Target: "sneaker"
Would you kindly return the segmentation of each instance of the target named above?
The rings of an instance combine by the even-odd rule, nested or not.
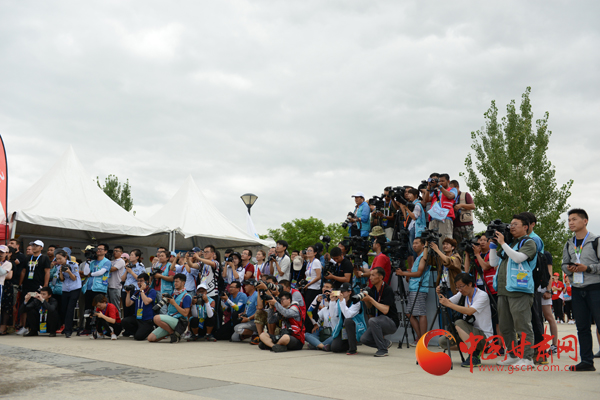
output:
[[[598,351],[594,356],[594,358],[600,358],[600,351]]]
[[[286,352],[288,350],[286,346],[275,344],[272,348],[271,350],[276,353],[282,352]]]
[[[331,350],[331,345],[329,344],[326,345],[325,344],[322,350],[326,352],[330,352]]]
[[[80,332],[79,331],[77,335],[80,336],[87,336],[91,334],[91,331],[88,330],[84,330]]]
[[[471,357],[470,355],[461,363],[461,367],[466,368],[470,368],[470,361]]]
[[[575,321],[573,320],[569,320],[568,324],[575,324]]]
[[[170,335],[170,343],[175,343],[179,342],[180,338],[180,336],[179,336],[174,333]]]
[[[65,333],[65,338],[70,338],[71,337],[71,333]]]
[[[384,357],[388,356],[388,354],[387,350],[378,350],[374,355],[374,357]]]
[[[317,350],[317,347],[313,345],[310,343],[308,343],[308,346],[307,346],[309,350]]]
[[[51,333],[50,332],[49,337],[56,337],[56,333]]]
[[[111,340],[117,340],[117,335],[113,333],[112,335],[111,333]]]
[[[261,341],[258,345],[258,348],[262,350],[269,350],[271,349],[262,342]]]
[[[24,335],[28,333],[28,329],[24,327],[20,328],[16,333],[18,335]]]
[[[514,366],[523,367],[523,366],[528,367],[533,367],[534,365],[533,361],[528,359],[524,359],[524,358],[522,359],[518,359],[518,362],[514,364]]]
[[[520,358],[514,358],[510,356],[509,356],[505,359],[507,360],[499,361],[496,364],[500,366],[505,366],[514,365],[519,362]]]
[[[541,356],[540,358],[536,357],[533,361],[535,365],[545,365],[549,364],[548,356]]]
[[[357,353],[357,351],[349,351],[345,354],[348,355],[356,355]]]
[[[418,341],[417,340],[413,341],[410,345],[410,347],[416,347],[418,343]]]
[[[64,330],[65,326],[63,324],[56,332],[56,334],[62,334]]]
[[[550,354],[557,354],[557,346],[553,344],[550,346],[549,353]]]
[[[500,347],[499,354],[499,355],[503,356],[505,355],[505,351],[503,347],[501,349]]]
[[[217,342],[217,339],[211,334],[209,334],[204,337],[205,341],[210,342]]]
[[[569,366],[569,371],[576,372],[589,372],[596,371],[596,370],[593,364],[591,364],[582,362],[576,365]]]
[[[27,331],[27,333],[22,336],[30,337],[37,336],[38,336],[38,333],[36,332],[31,332]]]
[[[250,342],[251,345],[258,345],[260,342],[260,340],[258,336],[257,336],[253,338],[252,338]]]
[[[193,342],[198,341],[198,336],[193,334],[188,338],[186,339],[188,343],[189,342]]]
[[[390,340],[388,340],[389,342],[386,347],[388,350],[393,344],[394,343]]]
[[[191,331],[187,331],[187,333],[186,331],[182,337],[182,339],[186,340],[190,338],[191,338],[192,334],[192,332]]]

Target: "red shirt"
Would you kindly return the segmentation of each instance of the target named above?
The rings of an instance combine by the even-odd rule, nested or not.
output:
[[[391,264],[390,260],[388,256],[382,253],[378,254],[380,255],[375,256],[370,270],[372,271],[374,268],[379,267],[383,268],[385,272],[385,276],[384,281],[389,285],[391,278]],[[372,288],[372,284],[369,280],[369,288]]]
[[[255,273],[255,268],[253,264],[249,263],[243,268],[245,269],[245,273],[249,271],[253,274],[251,276],[250,278],[254,277]],[[242,281],[246,279],[245,276],[242,280],[241,278]]]
[[[493,281],[494,277],[496,274],[496,267],[492,267],[487,270],[483,271],[484,279],[488,287],[489,291],[489,293],[493,294],[497,294],[496,290],[494,290],[493,285]]]
[[[117,310],[116,306],[111,303],[108,303],[106,309],[103,311],[97,308],[96,311],[101,313],[110,318],[115,319],[116,323],[121,323],[121,320],[118,309]]]
[[[555,281],[552,282],[552,300],[557,300],[562,292],[560,289],[564,289],[564,284],[560,281],[553,282]]]

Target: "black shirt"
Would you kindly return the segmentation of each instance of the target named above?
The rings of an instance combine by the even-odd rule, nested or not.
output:
[[[382,287],[382,293],[378,293],[375,286],[369,289],[369,295],[376,301],[381,304],[389,306],[388,314],[383,314],[377,309],[373,306],[367,309],[369,314],[375,316],[385,315],[392,319],[397,327],[399,326],[399,319],[397,309],[396,307],[395,294],[392,288],[388,285],[384,283]]]
[[[14,285],[19,285],[20,278],[21,274],[21,272],[27,265],[27,259],[25,255],[21,252],[17,252],[14,258],[20,262],[17,265],[15,261],[12,262],[13,266],[13,276],[10,281]]]
[[[32,255],[27,261],[25,268],[25,275],[23,283],[23,292],[26,293],[35,291],[44,285],[46,270],[51,269],[51,262],[47,255],[41,254],[37,256]]]
[[[334,276],[340,277],[344,277],[346,273],[350,274],[350,284],[352,284],[352,280],[353,266],[352,262],[345,257],[340,264],[337,264],[332,267],[331,271]],[[331,282],[333,289],[339,289],[342,284],[343,283],[332,279],[325,279],[324,282]]]

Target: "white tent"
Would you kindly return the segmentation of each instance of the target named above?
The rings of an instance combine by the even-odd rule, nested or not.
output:
[[[170,244],[170,248],[189,249],[195,246],[202,247],[210,243],[218,248],[246,246],[270,246],[271,242],[252,237],[239,228],[223,215],[217,208],[212,205],[200,190],[190,175],[185,182],[169,202],[154,215],[148,219],[148,223],[155,226],[165,226],[176,233],[173,237],[174,243]]]
[[[124,243],[145,243],[150,235],[157,235],[150,240],[168,243],[168,230],[154,227],[135,217],[126,211],[106,195],[90,177],[71,147],[59,158],[55,165],[24,193],[9,204],[11,223],[11,233],[27,237],[44,238],[62,238],[72,240],[89,242],[93,239],[110,241],[119,240]]]

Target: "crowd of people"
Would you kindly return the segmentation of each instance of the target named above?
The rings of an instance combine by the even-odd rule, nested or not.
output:
[[[0,286],[2,302],[0,336],[14,332],[27,337],[40,335],[88,336],[93,339],[128,337],[138,341],[227,341],[242,342],[275,352],[310,349],[355,355],[359,345],[375,348],[375,357],[386,357],[392,343],[386,336],[396,333],[403,317],[409,321],[415,344],[428,330],[427,299],[433,287],[443,314],[440,325],[453,331],[456,342],[441,339],[440,346],[450,349],[473,334],[488,338],[500,334],[503,359],[498,364],[526,366],[548,362],[548,357],[557,352],[557,323],[576,323],[582,360],[572,371],[594,371],[591,323],[600,320],[600,266],[597,236],[587,231],[588,214],[579,208],[569,211],[568,224],[574,235],[565,245],[562,257],[562,274],[552,270],[552,255],[544,249],[543,240],[534,231],[537,217],[528,211],[515,214],[506,228],[475,236],[473,228],[474,199],[446,174],[433,174],[418,187],[386,188],[380,201],[367,201],[362,191],[354,194],[355,208],[347,220],[351,240],[343,240],[326,252],[321,242],[303,249],[290,249],[283,239],[268,251],[226,249],[223,254],[211,245],[177,253],[161,247],[147,266],[142,263],[142,251],[104,244],[89,246],[80,260],[68,247],[46,246],[39,240],[31,241],[23,254],[18,239],[0,247]],[[409,253],[392,269],[395,255],[387,251],[400,230],[405,230]],[[544,340],[544,319],[555,339],[543,356],[534,357],[533,348]],[[399,314],[395,290],[390,285],[394,274],[407,292]],[[482,341],[462,366],[481,365]],[[353,238],[363,238],[370,251],[368,259],[353,247]],[[459,243],[470,244],[459,252]]]

